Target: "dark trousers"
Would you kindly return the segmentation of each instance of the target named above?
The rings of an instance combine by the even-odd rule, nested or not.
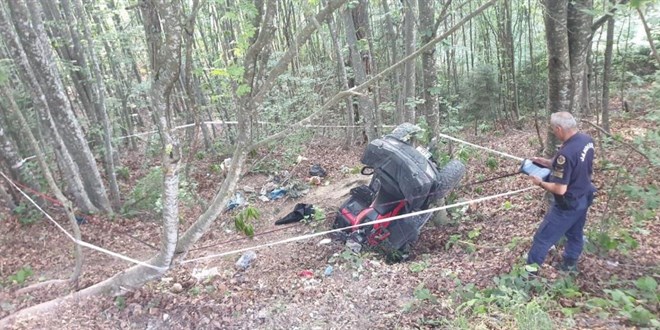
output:
[[[527,263],[532,264],[542,265],[550,248],[558,242],[561,237],[565,235],[567,239],[564,250],[563,257],[566,260],[577,260],[583,249],[583,231],[586,220],[587,212],[589,207],[593,201],[593,195],[591,193],[572,202],[570,207],[561,207],[557,203],[553,203],[550,210],[545,216],[534,237],[532,246],[528,254]]]

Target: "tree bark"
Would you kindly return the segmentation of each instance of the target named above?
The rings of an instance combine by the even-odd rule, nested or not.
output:
[[[9,109],[18,117],[21,128],[26,132],[31,147],[36,154],[38,163],[51,191],[55,194],[56,198],[63,207],[73,231],[73,237],[80,242],[81,236],[81,232],[79,226],[75,217],[72,203],[67,199],[57,185],[49,169],[46,159],[41,150],[36,139],[33,135],[28,124],[11,95],[4,84],[0,88],[0,95],[10,103]],[[73,286],[77,286],[78,280],[82,271],[83,257],[81,245],[74,243],[74,251],[75,265],[69,281]]]
[[[601,113],[602,117],[602,125],[604,130],[608,133],[610,133],[609,116],[609,87],[612,63],[613,51],[614,26],[615,24],[614,17],[610,17],[607,23],[606,44],[604,55],[603,73],[602,82],[602,109]]]
[[[112,207],[116,209],[120,208],[120,196],[119,189],[116,178],[113,154],[114,154],[112,140],[113,135],[105,99],[105,93],[106,89],[98,58],[95,51],[94,44],[85,11],[80,0],[74,0],[74,4],[76,15],[83,28],[85,39],[88,45],[89,57],[91,63],[95,85],[94,94],[94,103],[96,110],[97,116],[100,120],[103,130],[104,154],[104,161],[105,171],[109,186],[111,199]]]
[[[340,86],[345,90],[349,89],[349,84],[345,64],[346,63],[340,46],[334,22],[334,17],[332,16],[327,19],[328,28],[333,42],[333,50],[337,59],[336,58],[339,82]],[[346,115],[345,119],[347,124],[345,141],[343,147],[347,148],[355,142],[355,130],[353,126],[356,124],[353,109],[352,98],[346,98],[345,103]]]
[[[3,10],[0,11],[0,31],[16,65],[21,69],[17,71],[24,82],[28,84],[32,101],[39,113],[40,120],[44,129],[42,138],[50,140],[63,170],[64,179],[68,184],[68,190],[73,196],[77,206],[84,212],[97,212],[98,210],[85,192],[81,178],[76,173],[77,169],[76,165],[66,149],[64,142],[54,124],[49,103],[35,72],[40,72],[33,68],[19,40],[19,35],[15,32],[21,32],[25,35],[25,30],[32,31],[26,35],[35,36],[29,24],[29,20],[25,7],[17,3],[10,3],[19,8],[11,9],[20,13],[11,16]],[[31,52],[38,53],[39,49],[36,39],[32,38],[28,43],[28,47],[34,47]],[[15,29],[9,25],[10,20],[15,22]]]
[[[5,164],[8,169],[13,180],[21,182],[26,185],[31,189],[35,191],[41,191],[40,185],[32,171],[25,164],[25,162],[20,155],[19,150],[14,140],[8,133],[8,126],[5,120],[0,119],[0,158]],[[33,200],[37,201],[38,205],[44,206],[44,198],[31,192],[29,194]],[[11,203],[19,203],[18,198],[16,201],[12,200]]]
[[[350,55],[350,62],[353,69],[353,74],[354,84],[357,85],[361,84],[367,80],[366,68],[365,68],[357,45],[358,41],[355,28],[353,15],[351,13],[347,8],[344,13],[344,21],[346,32],[346,37]],[[374,125],[375,125],[373,104],[366,91],[365,94],[356,95],[357,101],[357,111],[364,126],[364,131],[369,142],[378,137]]]
[[[431,48],[421,54],[422,65],[422,97],[425,103],[421,105],[431,134],[439,133],[439,113],[437,95],[437,83],[438,77],[435,58],[435,48]],[[434,39],[437,35],[436,28],[434,2],[429,0],[418,0],[419,16],[419,32],[421,43],[425,44]]]
[[[55,65],[52,48],[43,29],[43,24],[40,18],[42,14],[40,6],[35,0],[28,0],[28,7],[31,11],[29,16],[24,5],[17,3],[11,3],[12,17],[19,33],[20,39],[31,63],[32,69],[41,73],[37,77],[41,77],[40,82],[55,125],[54,130],[59,130],[66,149],[61,150],[62,153],[69,153],[74,161],[83,184],[84,190],[95,207],[104,212],[111,212],[110,204],[95,161],[78,121],[67,98],[62,81]],[[28,26],[28,21],[32,21],[32,26]],[[87,211],[94,212],[93,208]]]
[[[415,69],[415,60],[411,61],[407,61],[404,65],[403,79],[404,83],[403,89],[404,91],[404,105],[403,110],[405,122],[416,123],[416,88],[415,84],[416,80]],[[404,53],[407,57],[415,51],[415,44],[416,39],[415,26],[416,19],[414,14],[416,10],[416,2],[412,0],[410,1],[404,1],[403,11],[404,15],[403,21],[404,47]]]
[[[655,59],[659,66],[660,66],[660,55],[659,55],[655,46],[653,37],[650,28],[642,11],[640,7],[637,7],[636,9],[639,15],[643,25],[649,44],[649,46]]]
[[[583,115],[586,111],[588,99],[585,99],[583,92],[583,87],[586,83],[587,55],[589,49],[591,45],[591,34],[592,16],[589,11],[593,9],[593,4],[592,0],[577,0],[568,2],[567,24],[570,62],[571,82],[570,93],[571,91],[571,104],[568,110],[577,115]]]
[[[388,44],[389,54],[389,59],[388,66],[395,64],[399,61],[399,56],[397,40],[397,34],[394,29],[394,25],[392,21],[393,12],[391,11],[387,0],[382,0],[383,10],[386,14],[384,21],[385,35]],[[391,75],[390,85],[391,93],[395,98],[393,102],[395,106],[395,117],[396,122],[403,122],[404,120],[403,112],[396,109],[403,109],[404,102],[404,96],[400,75],[397,71]]]
[[[546,108],[548,114],[551,113],[570,110],[571,92],[570,81],[571,83],[570,58],[567,25],[568,0],[545,0],[545,4],[546,10],[544,19],[546,30],[546,38],[548,53],[548,92]],[[553,155],[558,141],[550,129],[547,132],[547,144],[545,154],[548,156]]]

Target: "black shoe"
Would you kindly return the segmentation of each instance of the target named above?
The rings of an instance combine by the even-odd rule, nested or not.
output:
[[[292,223],[297,222],[302,220],[306,217],[314,214],[314,210],[313,205],[309,204],[298,203],[294,208],[294,211],[288,214],[283,218],[276,221],[274,225],[279,225]]]
[[[561,271],[566,272],[573,273],[577,273],[579,272],[577,263],[577,259],[564,258],[564,259],[556,268]]]

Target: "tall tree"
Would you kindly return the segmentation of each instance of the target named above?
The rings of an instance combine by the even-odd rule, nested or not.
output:
[[[610,78],[612,71],[612,62],[614,38],[614,30],[615,20],[613,15],[607,20],[606,45],[604,56],[602,84],[602,108],[601,112],[602,118],[602,124],[605,131],[609,133],[610,132],[609,113],[609,90]]]
[[[105,172],[109,187],[112,204],[113,208],[117,209],[120,205],[120,196],[115,171],[115,165],[113,156],[114,150],[112,139],[113,135],[105,99],[106,87],[104,81],[103,74],[101,71],[99,59],[96,53],[87,15],[87,13],[84,9],[81,0],[74,0],[74,5],[76,16],[82,27],[84,38],[87,43],[91,68],[93,73],[95,88],[93,89],[94,101],[94,107],[96,110],[96,115],[100,122],[103,129],[104,155],[104,160]]]
[[[415,123],[416,121],[416,89],[415,84],[416,80],[415,69],[415,61],[407,61],[404,65],[404,72],[403,99],[404,103],[403,108],[403,121]],[[416,39],[415,22],[416,2],[411,0],[412,1],[403,1],[403,11],[404,15],[403,24],[403,32],[404,52],[405,56],[409,56],[415,51]]]
[[[40,14],[36,3],[30,8],[34,11],[36,23],[32,23],[24,2],[10,2],[11,15],[5,12],[3,5],[0,21],[0,32],[3,36],[8,49],[23,81],[28,84],[31,97],[35,108],[39,111],[44,130],[43,137],[47,137],[58,156],[69,191],[73,196],[77,207],[84,212],[95,212],[99,210],[110,210],[110,206],[92,156],[81,130],[64,93],[62,84],[53,61],[52,50],[44,33],[37,34],[38,30],[43,32],[43,27],[40,23]],[[80,166],[75,160],[83,161],[85,166]],[[93,173],[79,173],[84,169]],[[90,181],[85,184],[84,179],[89,177]],[[73,153],[69,153],[69,145],[73,149]],[[13,21],[13,26],[8,24]],[[99,186],[94,187],[95,182]]]
[[[361,55],[360,49],[358,45],[358,37],[355,22],[355,17],[349,7],[344,12],[344,21],[346,33],[346,38],[349,49],[351,66],[353,70],[353,78],[355,86],[362,84],[367,80],[367,69]],[[366,137],[369,142],[377,137],[377,132],[375,126],[375,112],[374,105],[371,99],[365,92],[356,96],[358,113],[364,126]]]

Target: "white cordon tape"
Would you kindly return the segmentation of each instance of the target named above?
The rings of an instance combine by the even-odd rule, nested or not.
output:
[[[301,125],[300,128],[360,128],[365,127],[360,125]],[[208,125],[235,125],[239,122],[235,121],[206,121],[201,124]],[[157,130],[148,131],[124,136],[117,137],[117,139],[123,139],[131,137],[135,137],[144,135],[153,134],[157,132]],[[193,123],[174,127],[172,130],[176,130],[195,126],[197,125]],[[259,121],[258,120],[257,124],[270,125],[268,124],[277,125],[287,125],[282,123],[275,123]],[[381,127],[395,127],[395,125],[381,125]]]
[[[355,228],[388,222],[408,217],[434,212],[440,210],[451,208],[484,201],[501,197],[513,195],[537,188],[535,186],[518,190],[480,198],[469,201],[461,202],[453,204],[415,212],[396,216],[371,222],[364,223],[353,226],[350,228]],[[181,264],[217,258],[233,254],[235,254],[251,250],[255,250],[267,247],[303,240],[328,234],[330,233],[343,231],[349,229],[346,227],[311,234],[294,237],[283,240],[250,247],[248,248],[243,248],[222,253],[180,261]]]
[[[149,264],[103,248],[97,246],[75,238],[59,224],[46,212],[28,195],[11,181],[4,173],[0,171],[0,175],[1,175],[15,188],[25,197],[40,211],[58,228],[68,237],[76,244],[83,246],[123,260],[160,271],[165,271],[170,268],[164,267],[160,267]]]
[[[507,157],[514,159],[521,162],[525,159],[515,156],[502,152],[485,147],[474,144],[471,143],[466,141],[455,138],[444,134],[438,133],[437,135],[440,137],[451,140],[457,142],[472,146],[473,147],[484,150]]]

